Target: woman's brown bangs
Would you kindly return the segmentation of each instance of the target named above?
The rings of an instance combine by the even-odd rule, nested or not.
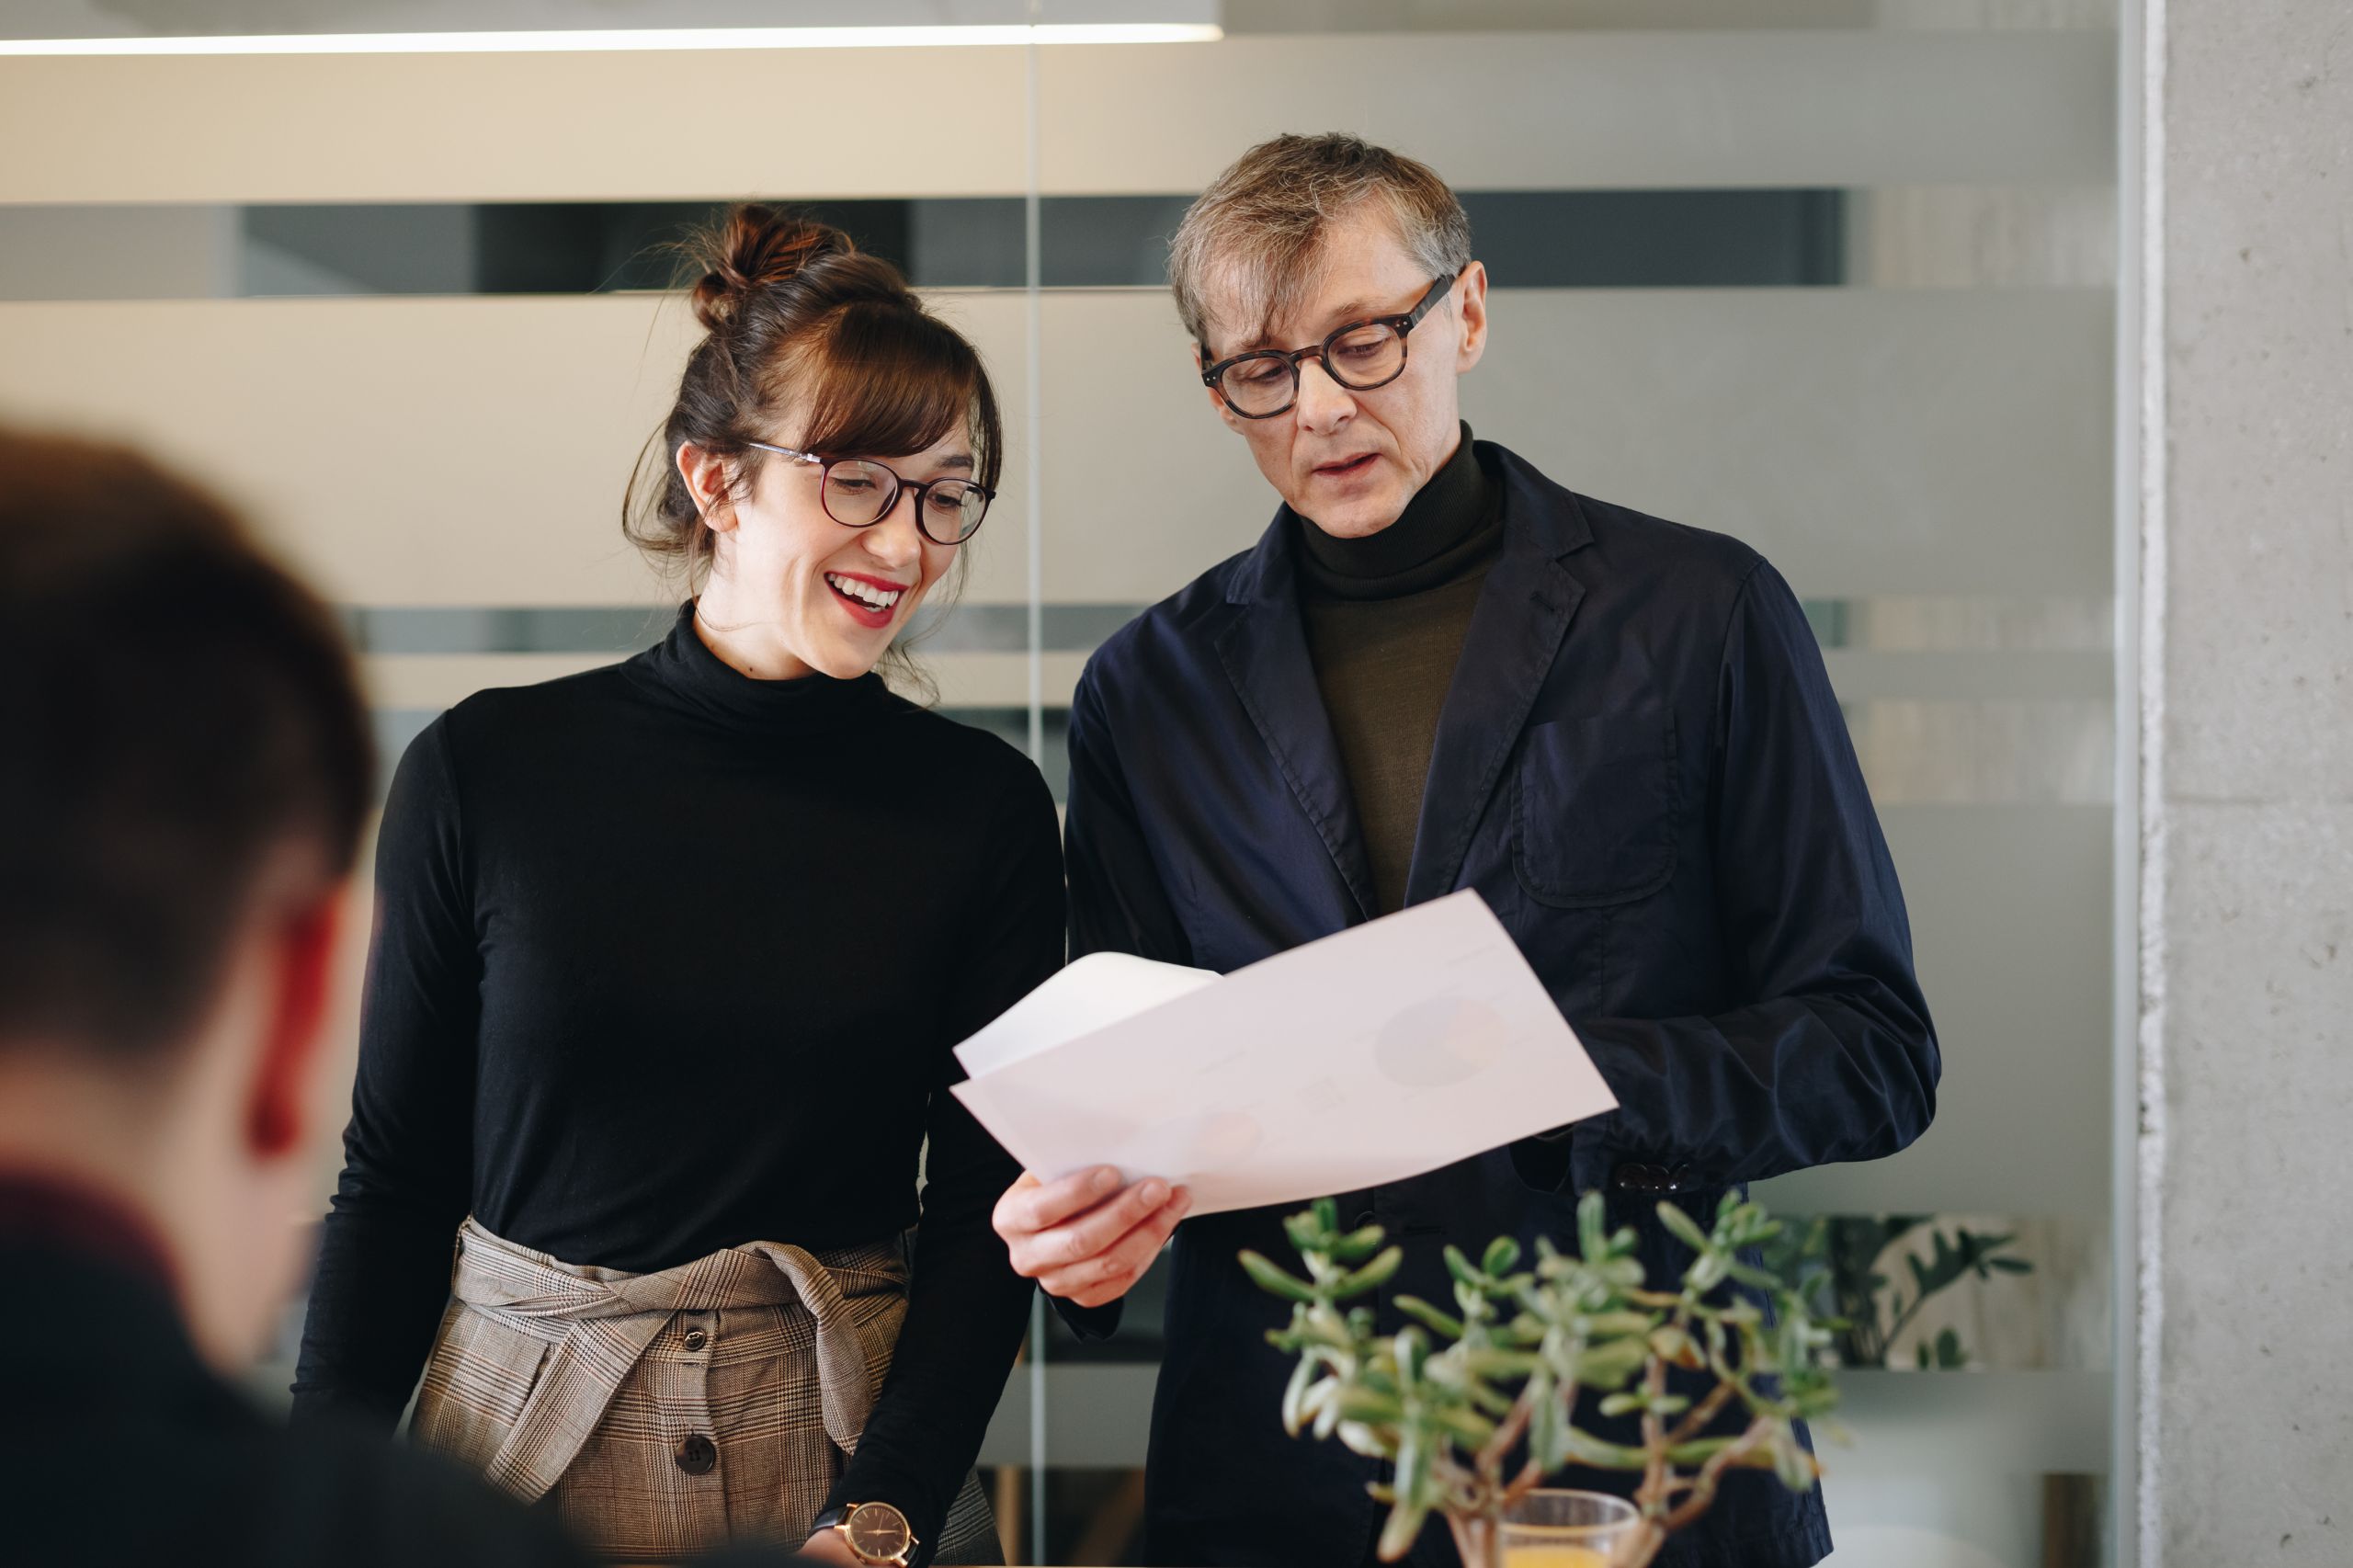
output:
[[[1000,466],[999,439],[982,368],[972,348],[945,324],[897,306],[861,302],[844,307],[830,329],[816,338],[790,375],[795,384],[787,396],[806,408],[808,422],[799,439],[807,449],[827,456],[901,457],[923,451],[955,431],[964,430],[974,443],[975,478],[994,488]]]

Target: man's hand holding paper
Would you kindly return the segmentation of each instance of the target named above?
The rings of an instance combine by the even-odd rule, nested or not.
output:
[[[1507,934],[1475,893],[1454,894],[1287,952],[1225,977],[1114,954],[1083,958],[958,1051],[972,1077],[954,1092],[1044,1186],[1008,1193],[998,1221],[1026,1274],[1061,1263],[1035,1240],[1040,1228],[1065,1229],[1064,1249],[1090,1241],[1150,1240],[1164,1210],[1137,1189],[1154,1177],[1188,1195],[1193,1214],[1286,1203],[1406,1177],[1613,1108],[1616,1101]],[[1133,1183],[1116,1214],[1066,1209],[1085,1195],[1063,1181],[1111,1166]]]

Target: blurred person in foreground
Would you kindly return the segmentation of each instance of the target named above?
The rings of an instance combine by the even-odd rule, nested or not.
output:
[[[325,606],[258,552],[218,502],[121,449],[0,433],[0,1559],[37,1565],[232,1561],[256,1564],[557,1564],[584,1561],[549,1521],[533,1518],[450,1466],[355,1433],[290,1434],[245,1402],[226,1381],[264,1350],[299,1280],[325,1110],[319,1083],[339,905],[369,801],[372,750],[349,659]]]
[[[1790,585],[1747,545],[1569,492],[1510,449],[1470,437],[1457,390],[1489,346],[1488,285],[1459,200],[1431,169],[1350,136],[1283,136],[1247,152],[1192,207],[1172,244],[1171,278],[1205,397],[1282,501],[1263,540],[1131,623],[1093,655],[1073,699],[1067,840],[1073,956],[1108,949],[1224,971],[1454,890],[1476,889],[1512,935],[1618,1097],[1618,1110],[1407,1180],[1337,1197],[1351,1225],[1381,1224],[1407,1257],[1376,1301],[1382,1333],[1404,1326],[1396,1297],[1450,1300],[1442,1247],[1574,1235],[1578,1194],[1604,1190],[1612,1227],[1632,1226],[1652,1278],[1675,1278],[1687,1257],[1656,1217],[1662,1198],[1704,1217],[1731,1188],[1796,1168],[1893,1153],[1928,1124],[1940,1065],[1896,878],[1820,654]],[[1289,1311],[1242,1273],[1239,1249],[1287,1256],[1279,1209],[1205,1215],[1176,1229],[1164,1362],[1153,1416],[1143,1550],[1149,1562],[1360,1568],[1374,1551],[1381,1461],[1282,1434],[1278,1412],[1291,1360],[1263,1339]],[[1084,1171],[1042,1187],[1024,1177],[998,1205],[997,1228],[1082,1335],[1110,1333],[1124,1292],[1184,1212],[1181,1190]],[[1748,1471],[1659,1560],[1681,1568],[1799,1568],[1830,1550],[1821,1499]],[[1571,1468],[1557,1484],[1629,1492],[1638,1476]],[[1435,1518],[1411,1551],[1415,1563],[1451,1563],[1453,1549]],[[1636,1418],[1604,1419],[1587,1404],[1580,1424],[1622,1442]],[[1606,376],[1607,367],[1563,363],[1560,375]]]

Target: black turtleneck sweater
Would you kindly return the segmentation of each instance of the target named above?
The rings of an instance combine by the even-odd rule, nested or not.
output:
[[[1499,489],[1479,466],[1466,424],[1458,449],[1387,528],[1360,539],[1335,539],[1304,518],[1296,519],[1301,546],[1301,596],[1311,657],[1350,787],[1383,915],[1402,908],[1438,722],[1477,598],[1503,540]]]
[[[740,675],[705,648],[685,610],[666,642],[621,665],[540,686],[478,693],[429,725],[399,763],[377,847],[378,913],[344,1174],[327,1221],[296,1384],[297,1415],[348,1408],[391,1427],[415,1385],[448,1296],[453,1233],[470,1212],[495,1234],[571,1263],[652,1272],[756,1239],[822,1248],[888,1238],[921,1219],[908,1316],[871,1422],[835,1497],[894,1501],[928,1541],[973,1457],[1021,1337],[1029,1293],[988,1223],[993,1201],[1019,1171],[952,1096],[953,1047],[1052,973],[1063,957],[1063,892],[1055,808],[1039,772],[1012,747],[894,697],[879,678],[761,681]],[[918,1161],[928,1136],[927,1181],[917,1202]]]

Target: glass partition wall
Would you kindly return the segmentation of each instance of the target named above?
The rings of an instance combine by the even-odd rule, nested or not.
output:
[[[0,61],[0,87],[49,150],[0,166],[0,412],[144,440],[237,494],[348,611],[390,760],[426,720],[471,691],[589,667],[654,641],[668,611],[616,528],[625,475],[664,409],[692,328],[658,246],[719,201],[747,195],[806,204],[901,264],[987,355],[1007,417],[1012,457],[961,604],[929,626],[923,654],[943,708],[1029,747],[1060,791],[1068,696],[1088,652],[1131,615],[1259,536],[1275,499],[1205,402],[1163,279],[1164,244],[1193,194],[1249,143],[1282,130],[1350,129],[1427,160],[1463,194],[1492,284],[1493,348],[1463,385],[1466,418],[1573,489],[1745,540],[1773,559],[1808,606],[1902,874],[1946,1064],[1936,1126],[1904,1155],[1768,1183],[1778,1209],[1826,1220],[1858,1310],[1844,1344],[1853,1448],[1825,1450],[1836,1563],[2069,1568],[2109,1561],[2111,1346],[2119,1311],[2110,1170],[2115,700],[2111,476],[2115,277],[2115,15],[2093,0],[1817,0],[1435,5],[1230,0],[1215,43],[291,60]],[[1132,1562],[1161,1297],[1150,1278],[1113,1342],[1083,1346],[1042,1312],[983,1452],[1015,1562]]]

